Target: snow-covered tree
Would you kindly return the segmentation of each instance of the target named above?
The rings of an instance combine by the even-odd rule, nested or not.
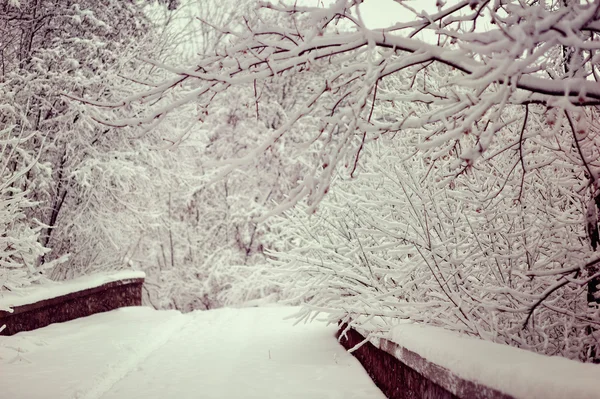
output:
[[[0,228],[3,232],[0,236],[0,296],[5,291],[11,291],[28,285],[40,279],[42,270],[39,266],[39,258],[48,251],[39,242],[40,227],[32,227],[27,221],[25,212],[36,204],[27,198],[27,194],[13,184],[34,165],[35,160],[27,167],[13,171],[9,167],[15,150],[19,145],[18,140],[0,138],[0,152],[4,161],[0,164]]]
[[[285,246],[267,222],[262,221],[274,203],[281,202],[296,182],[304,176],[304,167],[286,155],[283,149],[306,140],[307,132],[317,126],[317,118],[307,119],[277,145],[270,148],[241,172],[222,177],[216,176],[209,166],[245,152],[259,144],[264,133],[278,128],[284,121],[287,115],[302,99],[301,88],[307,83],[306,79],[273,78],[258,84],[241,85],[215,101],[201,113],[202,123],[199,127],[189,112],[176,111],[177,119],[190,121],[192,127],[184,140],[172,149],[181,154],[179,168],[184,171],[187,190],[181,190],[169,199],[168,221],[163,228],[161,242],[157,246],[156,260],[147,269],[149,282],[148,296],[156,307],[173,307],[183,310],[212,308],[228,304],[237,304],[266,296],[274,296],[278,289],[262,277],[266,260],[263,250],[268,247],[282,250]],[[313,82],[318,76],[316,71],[309,77]]]
[[[325,206],[323,218],[331,226],[315,231],[314,220],[304,234],[322,243],[325,236],[334,235],[329,246],[313,250],[321,255],[308,262],[312,283],[324,284],[316,311],[335,309],[335,317],[380,316],[410,317],[532,349],[586,359],[596,358],[594,323],[599,323],[593,307],[598,301],[598,267],[595,252],[598,245],[598,144],[597,107],[600,103],[599,60],[600,5],[595,2],[533,2],[472,0],[438,4],[435,12],[418,11],[404,2],[397,2],[414,18],[383,29],[369,29],[359,13],[362,1],[339,0],[325,7],[307,7],[285,2],[261,4],[257,18],[249,19],[244,30],[225,31],[232,39],[210,57],[202,57],[191,68],[162,66],[174,76],[146,91],[121,99],[112,106],[154,102],[143,114],[119,120],[118,114],[105,120],[105,124],[157,126],[184,104],[195,103],[200,120],[211,107],[240,87],[305,75],[314,68],[328,63],[317,82],[304,86],[300,104],[286,112],[279,127],[265,133],[262,142],[212,165],[221,176],[249,166],[270,149],[284,142],[307,117],[320,120],[317,126],[310,125],[310,138],[297,146],[318,155],[304,158],[309,170],[275,210],[282,211],[304,199],[307,214],[315,212],[336,178],[341,188]],[[348,300],[364,301],[366,312],[345,311]],[[392,290],[413,309],[407,313],[385,290]],[[371,260],[374,249],[386,248],[375,269]],[[372,307],[378,297],[391,311],[384,314]],[[360,172],[370,178],[355,187],[352,180]],[[277,15],[287,23],[271,24],[269,14]],[[426,306],[429,311],[418,317],[418,306]],[[350,213],[343,221],[338,217],[342,209]],[[558,341],[567,333],[572,335],[561,345]],[[368,154],[378,160],[360,162]]]
[[[323,121],[322,131],[314,142],[327,142],[327,167],[314,170],[314,178],[302,183],[299,193],[315,205],[322,197],[334,168],[343,166],[351,173],[364,145],[386,134],[409,129],[423,129],[430,133],[429,141],[432,146],[455,141],[469,131],[475,139],[458,154],[463,167],[472,164],[484,154],[503,125],[500,121],[504,110],[513,105],[541,104],[559,112],[567,111],[572,120],[576,111],[597,104],[600,98],[597,85],[595,61],[597,14],[595,5],[557,2],[528,4],[516,2],[463,1],[453,5],[440,3],[436,14],[414,11],[415,20],[383,29],[368,29],[359,14],[360,2],[339,1],[325,8],[267,4],[262,6],[262,13],[274,12],[289,16],[290,24],[273,26],[267,18],[255,18],[244,32],[227,32],[236,38],[228,48],[203,59],[191,68],[171,67],[175,77],[146,92],[122,99],[123,104],[162,98],[166,92],[177,93],[178,100],[161,102],[130,123],[149,123],[164,118],[181,104],[198,99],[200,106],[208,107],[215,98],[224,95],[229,87],[263,81],[273,76],[287,76],[309,70],[317,59],[346,67],[324,73],[318,87],[306,87],[311,94],[300,109],[289,116],[289,120],[252,152],[226,166],[227,170],[246,164],[285,134],[296,121],[323,107],[330,111],[331,117]],[[408,91],[403,101],[429,104],[427,112],[406,115],[398,120],[378,121],[371,118],[381,99],[377,92],[378,83],[385,77],[407,71],[426,74],[435,63],[445,64],[460,72],[452,81],[453,89],[442,95],[426,87],[414,87],[406,81]],[[431,31],[438,39],[437,43],[426,42],[416,36],[421,31]],[[493,29],[478,31],[483,22],[492,24]],[[293,23],[307,17],[313,24]]]
[[[80,103],[71,101],[69,97],[87,95],[97,99],[112,99],[131,94],[135,85],[126,75],[143,76],[145,65],[135,58],[150,47],[152,25],[145,15],[143,5],[128,1],[93,2],[45,1],[0,2],[0,26],[3,32],[0,96],[3,112],[0,121],[3,137],[4,152],[12,156],[4,165],[7,176],[14,176],[10,183],[10,191],[21,195],[36,206],[26,206],[23,210],[26,216],[21,221],[38,234],[40,247],[48,248],[45,254],[39,254],[31,266],[45,268],[68,254],[68,261],[55,266],[50,274],[54,278],[66,278],[94,269],[124,267],[126,255],[149,220],[153,219],[153,197],[149,195],[161,182],[150,179],[166,160],[148,149],[162,142],[157,132],[143,140],[97,124]]]

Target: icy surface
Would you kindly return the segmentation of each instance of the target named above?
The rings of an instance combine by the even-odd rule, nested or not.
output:
[[[391,341],[422,356],[428,360],[449,369],[458,376],[496,389],[518,398],[529,399],[600,398],[600,366],[592,364],[585,364],[559,357],[549,357],[524,350],[460,335],[457,333],[434,327],[407,323],[396,326],[390,333]]]
[[[336,327],[317,322],[293,326],[293,320],[284,320],[296,309],[280,307],[225,309],[185,314],[173,311],[157,311],[147,308],[137,307],[120,309],[7,337],[0,337],[0,397],[13,399],[64,398],[90,399],[171,398],[183,399],[190,398],[293,398],[314,399],[355,398],[384,399],[383,395],[373,383],[357,361],[338,344],[334,335]]]
[[[57,282],[50,281],[40,285],[34,285],[17,291],[0,293],[0,309],[5,309],[17,306],[21,306],[69,294],[75,292],[97,287],[107,283],[126,279],[141,278],[145,278],[145,273],[140,271],[119,271],[117,272],[92,275],[74,279],[73,280]]]

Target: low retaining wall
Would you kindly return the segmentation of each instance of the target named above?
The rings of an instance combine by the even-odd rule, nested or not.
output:
[[[513,397],[491,388],[460,378],[447,369],[429,361],[415,353],[387,340],[380,340],[381,350],[370,342],[366,343],[352,353],[361,363],[373,381],[389,399],[457,399],[513,399]],[[350,349],[366,340],[360,333],[353,329],[349,329],[339,341],[346,349]],[[347,326],[342,325],[338,333],[338,339]],[[401,354],[395,357],[391,354]]]
[[[0,326],[6,325],[5,329],[0,331],[0,335],[12,335],[22,331],[28,331],[43,327],[53,323],[63,322],[98,313],[113,310],[120,307],[133,306],[142,306],[142,286],[145,278],[131,278],[108,282],[95,287],[89,288],[24,305],[12,306],[13,312],[0,311]]]

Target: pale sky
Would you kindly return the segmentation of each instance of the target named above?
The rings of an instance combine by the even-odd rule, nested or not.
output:
[[[398,4],[392,0],[366,0],[360,7],[362,16],[368,27],[372,29],[377,28],[384,28],[394,24],[394,23],[405,20],[410,17],[406,10]],[[430,0],[425,1],[420,1],[417,3],[430,3],[435,4],[435,2]],[[408,2],[413,4],[418,2]]]
[[[361,13],[368,27],[372,29],[388,27],[398,22],[409,22],[414,19],[414,13],[401,6],[394,0],[365,0],[360,7]],[[404,0],[404,4],[412,8],[417,12],[425,11],[431,15],[439,11],[436,5],[436,0]],[[437,37],[433,31],[419,33],[416,38],[433,43],[437,42]],[[492,28],[488,21],[480,21],[477,25],[477,31],[488,31]],[[445,6],[449,6],[458,3],[459,0],[445,0]],[[468,8],[466,12],[472,12]]]
[[[398,22],[407,22],[414,18],[412,14],[393,0],[365,0],[360,6],[362,16],[368,27],[372,29],[388,27]],[[435,4],[437,0],[405,0],[405,4],[420,12],[424,9],[431,13],[438,12]],[[296,0],[299,4],[315,5],[314,1],[308,0]],[[328,5],[334,2],[334,0],[317,0],[317,4],[323,4]],[[445,3],[452,3],[457,0],[450,0]]]

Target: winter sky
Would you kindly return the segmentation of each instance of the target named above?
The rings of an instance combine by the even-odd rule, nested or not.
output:
[[[405,11],[400,5],[392,0],[366,0],[361,7],[362,16],[369,28],[380,28],[387,27],[403,19],[402,16],[410,17],[410,14]]]

